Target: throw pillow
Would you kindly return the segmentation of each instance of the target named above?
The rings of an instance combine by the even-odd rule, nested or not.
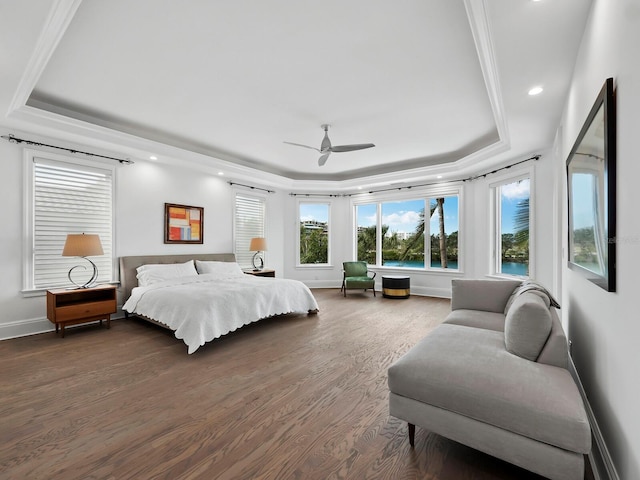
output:
[[[177,264],[154,264],[142,265],[136,269],[137,272],[138,286],[147,286],[170,279],[196,275],[198,274],[195,268],[193,260],[186,261],[188,262]]]
[[[210,261],[195,260],[196,268],[199,274],[214,274],[221,278],[236,277],[243,277],[244,273],[238,263],[234,262]]]
[[[536,361],[546,342],[551,331],[552,321],[549,309],[540,296],[530,292],[526,292],[515,298],[505,318],[505,343],[507,351],[514,354],[532,361]]]

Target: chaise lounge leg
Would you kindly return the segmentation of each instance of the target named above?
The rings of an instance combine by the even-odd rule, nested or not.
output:
[[[408,423],[409,442],[411,447],[414,447],[415,443],[415,425],[410,423]]]

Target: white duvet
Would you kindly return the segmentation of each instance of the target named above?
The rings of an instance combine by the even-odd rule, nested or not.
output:
[[[216,274],[202,274],[198,275],[169,280],[142,287],[135,287],[123,308],[126,312],[142,315],[166,325],[174,331],[176,338],[181,339],[186,343],[190,355],[205,343],[235,330],[243,326],[267,317],[288,313],[306,313],[310,310],[318,310],[317,301],[307,286],[296,280],[261,277],[245,275],[222,278]]]

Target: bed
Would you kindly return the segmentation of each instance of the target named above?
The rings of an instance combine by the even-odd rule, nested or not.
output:
[[[132,314],[172,330],[177,338],[183,340],[190,355],[207,342],[254,322],[277,315],[291,313],[316,313],[319,307],[308,286],[296,280],[245,275],[236,262],[234,254],[201,254],[197,255],[168,255],[120,257],[120,273],[124,304],[122,309],[127,317]]]

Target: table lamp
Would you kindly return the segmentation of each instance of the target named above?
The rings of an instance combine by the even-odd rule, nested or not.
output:
[[[98,276],[98,271],[96,265],[91,260],[86,257],[91,256],[102,255],[104,254],[99,235],[95,234],[68,234],[66,240],[61,256],[75,256],[82,257],[90,263],[93,269],[93,273],[90,279],[85,283],[81,285],[73,281],[72,276],[73,270],[80,267],[86,269],[84,265],[77,265],[71,268],[68,273],[69,280],[78,288],[89,288],[94,284]]]
[[[259,256],[259,252],[267,250],[266,245],[266,239],[261,237],[251,238],[249,250],[257,252],[253,256],[252,263],[253,267],[253,271],[259,271],[263,269],[264,263],[262,257]],[[258,260],[259,265],[255,264]]]

